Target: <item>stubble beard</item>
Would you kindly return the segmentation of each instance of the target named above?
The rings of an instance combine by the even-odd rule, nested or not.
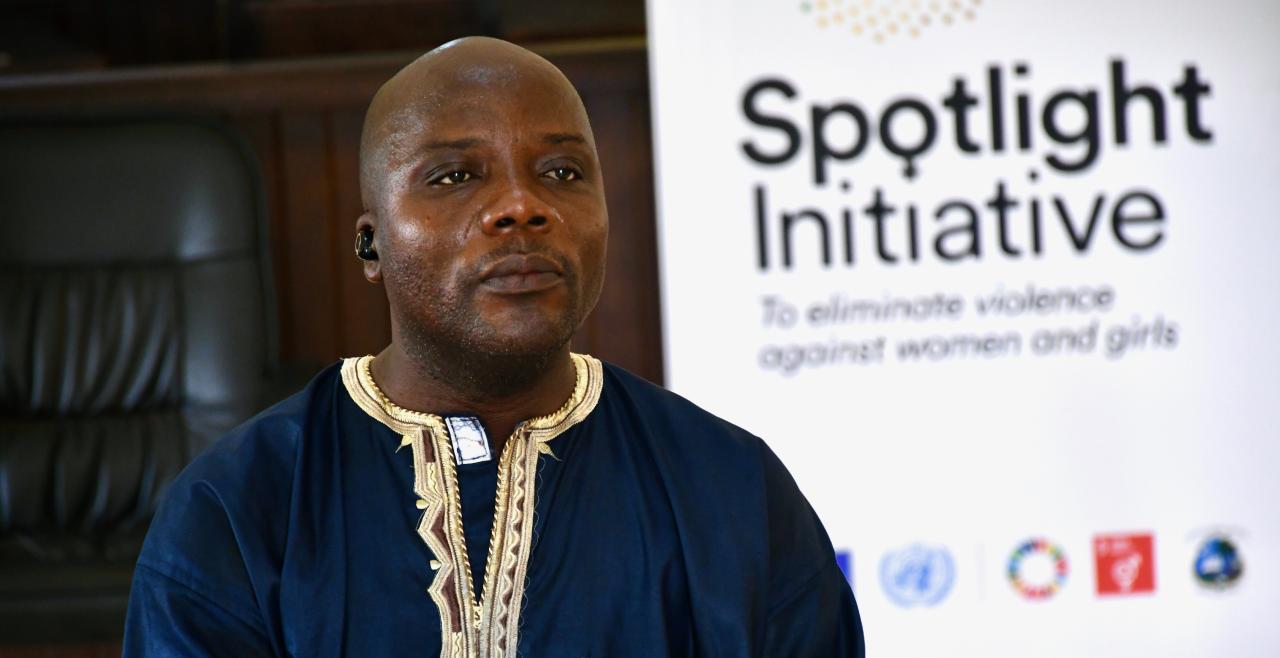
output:
[[[519,337],[504,336],[484,320],[474,305],[475,291],[471,286],[430,286],[420,270],[406,271],[384,264],[384,275],[389,291],[394,287],[400,299],[392,301],[401,338],[401,347],[423,374],[443,383],[464,396],[475,399],[511,396],[530,390],[550,369],[569,343],[584,315],[575,273],[566,270],[565,278],[568,300],[565,312],[549,324],[541,323],[529,334]]]

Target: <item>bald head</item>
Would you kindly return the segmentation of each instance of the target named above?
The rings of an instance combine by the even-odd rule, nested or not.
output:
[[[595,149],[585,109],[576,91],[566,77],[551,63],[530,51],[505,41],[487,37],[466,37],[445,44],[423,55],[402,69],[384,84],[375,95],[366,114],[360,148],[360,177],[362,200],[366,211],[376,212],[384,197],[387,182],[412,156],[412,149],[421,145],[423,135],[449,132],[449,124],[461,112],[484,112],[496,104],[507,103],[533,91],[573,122],[580,124],[582,133]]]
[[[384,286],[391,312],[392,343],[423,371],[480,395],[526,387],[553,362],[569,368],[568,343],[599,297],[604,276],[608,223],[602,174],[594,141],[581,99],[562,73],[544,59],[514,45],[494,39],[470,38],[447,43],[403,68],[378,91],[366,115],[361,147],[361,183],[364,209],[355,226],[368,250],[361,263],[367,280]]]

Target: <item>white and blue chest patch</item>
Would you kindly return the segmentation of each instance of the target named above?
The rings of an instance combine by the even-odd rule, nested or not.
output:
[[[457,464],[462,465],[489,461],[492,457],[490,445],[484,428],[479,419],[475,417],[459,416],[444,417],[446,423]]]

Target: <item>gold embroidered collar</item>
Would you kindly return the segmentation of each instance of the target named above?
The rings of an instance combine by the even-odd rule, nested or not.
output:
[[[594,410],[602,390],[602,367],[598,360],[587,355],[571,354],[576,371],[575,388],[568,401],[556,412],[522,422],[507,441],[499,460],[494,519],[481,595],[474,593],[464,534],[454,455],[443,419],[437,415],[403,409],[386,398],[368,371],[372,356],[345,359],[341,371],[344,387],[359,408],[403,437],[400,446],[412,446],[417,506],[424,511],[416,531],[435,557],[429,566],[436,572],[428,592],[439,610],[442,633],[441,658],[506,658],[515,656],[531,542],[536,495],[536,476],[539,454],[552,454],[548,442],[586,418]]]

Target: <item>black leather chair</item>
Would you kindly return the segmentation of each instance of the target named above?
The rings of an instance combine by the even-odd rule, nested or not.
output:
[[[133,565],[153,510],[174,475],[213,439],[263,406],[263,390],[276,365],[276,328],[261,185],[256,166],[239,139],[213,121],[171,118],[143,120],[0,122],[0,644],[114,639],[120,637]]]

